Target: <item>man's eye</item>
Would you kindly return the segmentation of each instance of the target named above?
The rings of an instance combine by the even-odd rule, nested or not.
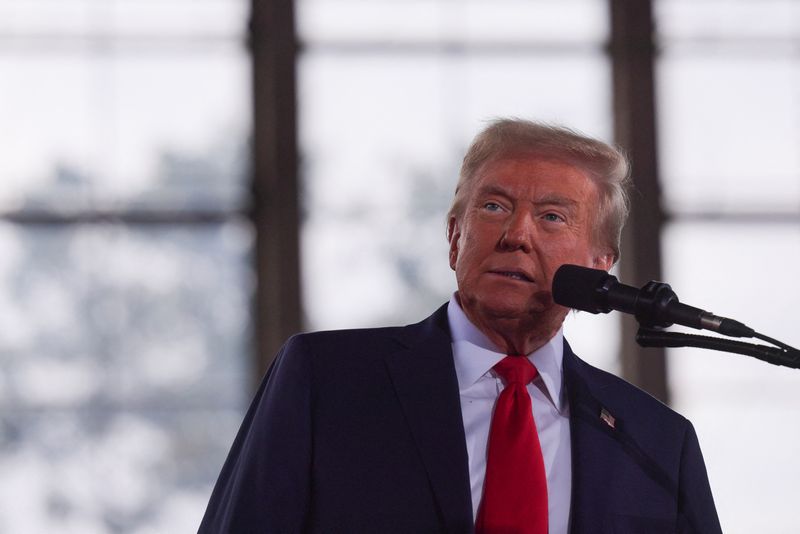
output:
[[[544,219],[551,222],[560,222],[564,220],[560,215],[553,213],[548,213],[544,215]]]
[[[484,204],[484,209],[488,210],[489,211],[499,211],[502,209],[500,205],[496,203],[492,202],[488,202]]]

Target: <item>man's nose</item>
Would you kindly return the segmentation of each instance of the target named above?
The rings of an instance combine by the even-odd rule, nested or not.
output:
[[[535,223],[532,215],[526,212],[516,212],[509,217],[500,243],[503,249],[510,250],[521,250],[528,254],[532,249],[534,241]]]

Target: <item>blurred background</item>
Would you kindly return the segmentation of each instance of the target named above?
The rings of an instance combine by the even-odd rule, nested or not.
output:
[[[488,118],[512,116],[559,122],[623,146],[632,157],[637,192],[618,273],[627,284],[668,280],[683,301],[736,319],[797,347],[800,244],[800,4],[792,0],[348,0],[6,0],[0,0],[0,533],[164,533],[196,531],[222,463],[260,377],[283,340],[296,331],[416,322],[449,298],[455,283],[448,267],[444,219],[465,147]],[[617,317],[576,314],[567,321],[567,335],[584,359],[634,381],[690,418],[698,429],[724,530],[729,533],[797,533],[795,503],[800,497],[800,465],[795,454],[800,433],[800,373],[741,356],[688,349],[643,351],[633,343],[634,325]]]

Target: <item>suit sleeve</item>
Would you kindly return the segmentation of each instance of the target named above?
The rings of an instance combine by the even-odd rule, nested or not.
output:
[[[284,345],[264,378],[248,411],[218,478],[198,534],[300,533],[304,531],[310,502],[311,428],[311,359],[301,336],[295,336]]]
[[[681,456],[679,498],[679,532],[686,534],[713,534],[722,533],[709,482],[706,468],[696,433],[691,423],[688,423]]]

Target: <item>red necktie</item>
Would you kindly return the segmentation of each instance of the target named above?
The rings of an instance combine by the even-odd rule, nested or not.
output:
[[[548,534],[547,484],[542,453],[532,414],[531,398],[525,386],[537,376],[537,370],[525,356],[508,356],[494,366],[494,370],[502,377],[506,385],[498,398],[491,423],[487,452],[487,463],[483,495],[476,521],[476,534]]]

